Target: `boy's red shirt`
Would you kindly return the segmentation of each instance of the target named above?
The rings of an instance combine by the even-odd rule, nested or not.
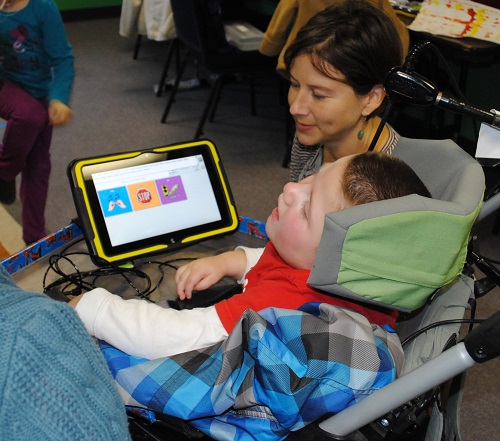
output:
[[[269,243],[266,247],[263,254],[257,263],[247,274],[244,292],[222,301],[215,305],[216,310],[223,325],[228,333],[232,330],[235,324],[246,309],[251,309],[257,312],[266,308],[271,307],[290,309],[297,309],[306,303],[313,302],[321,302],[356,311],[365,316],[369,322],[380,326],[389,325],[394,327],[398,311],[355,303],[343,298],[326,294],[311,287],[307,283],[311,270],[300,270],[293,268],[283,261],[273,245]]]

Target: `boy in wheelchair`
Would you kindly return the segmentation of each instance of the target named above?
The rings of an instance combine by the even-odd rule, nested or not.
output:
[[[307,282],[322,235],[326,214],[362,204],[414,194],[429,199],[431,194],[412,169],[400,159],[384,154],[367,153],[346,157],[322,167],[319,173],[300,182],[287,184],[266,224],[266,230],[270,241],[254,268],[252,249],[240,249],[195,261],[179,269],[176,278],[179,296],[189,298],[193,290],[204,289],[226,275],[244,281],[244,292],[206,308],[179,311],[138,300],[125,300],[102,289],[96,289],[71,300],[89,333],[104,341],[102,348],[125,404],[142,407],[187,420],[200,430],[220,439],[226,439],[219,431],[237,431],[227,439],[239,439],[242,433],[261,433],[264,439],[278,439],[331,411],[338,411],[394,380],[403,360],[402,349],[398,338],[392,329],[398,314],[394,310],[332,296],[310,287]],[[291,345],[300,350],[292,356],[275,344],[277,338],[300,342]],[[278,410],[275,394],[280,396],[279,383],[292,390],[284,393],[294,404],[282,398],[283,411]],[[265,383],[251,392],[245,385],[255,373]],[[291,357],[297,361],[303,357],[299,367],[291,367],[284,361]],[[289,381],[282,381],[283,369],[292,375]],[[300,373],[310,361],[312,371]],[[287,324],[298,320],[302,324],[288,328]],[[247,343],[241,341],[241,335],[251,336]],[[270,354],[274,354],[276,363],[270,363]]]
[[[212,307],[178,311],[138,300],[125,300],[100,288],[81,295],[71,301],[90,334],[131,355],[152,359],[181,353],[206,347],[225,340],[245,310],[259,311],[267,307],[294,309],[311,302],[322,302],[353,310],[380,327],[395,324],[396,314],[388,309],[372,307],[327,295],[311,288],[307,282],[323,230],[325,214],[361,204],[414,194],[430,198],[428,190],[412,169],[401,160],[387,155],[369,153],[347,157],[322,167],[319,173],[300,182],[287,184],[266,224],[266,230],[270,242],[256,265],[253,255],[259,251],[239,248],[233,251],[197,260],[178,269],[176,277],[178,294],[181,299],[190,298],[193,290],[204,290],[226,275],[244,282],[244,293],[218,303]]]

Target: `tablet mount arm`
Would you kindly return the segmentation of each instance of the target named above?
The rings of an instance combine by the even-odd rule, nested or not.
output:
[[[404,68],[400,67],[394,67],[387,75],[384,82],[384,87],[390,99],[394,101],[398,101],[421,106],[432,105],[464,115],[469,116],[489,125],[500,128],[500,113],[495,110],[488,111],[469,105],[463,100],[456,99],[445,95],[431,82],[421,75],[415,72],[406,72]]]
[[[470,105],[456,83],[452,74],[448,71],[450,84],[455,93],[457,98],[447,96],[436,87],[430,80],[415,72],[415,65],[420,55],[426,50],[433,50],[441,60],[443,65],[447,68],[447,64],[439,50],[430,41],[423,41],[412,47],[407,56],[403,65],[395,67],[388,72],[383,84],[389,100],[381,118],[381,122],[369,147],[370,152],[374,149],[391,111],[395,103],[402,102],[419,106],[435,105],[440,108],[471,117],[479,121],[487,124],[500,130],[500,112],[494,109],[487,111]]]

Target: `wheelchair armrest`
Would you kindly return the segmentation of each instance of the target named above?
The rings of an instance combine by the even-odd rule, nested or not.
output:
[[[465,337],[464,342],[466,349],[470,356],[475,362],[480,363],[490,360],[500,355],[500,311],[494,314],[479,326],[474,329]]]
[[[500,355],[500,310],[473,330],[466,338],[464,342],[459,343],[431,360],[397,379],[392,383],[375,392],[358,403],[319,423],[319,428],[327,433],[339,437],[346,436],[361,428],[417,396],[439,385],[461,373],[471,367],[477,362],[483,362]]]

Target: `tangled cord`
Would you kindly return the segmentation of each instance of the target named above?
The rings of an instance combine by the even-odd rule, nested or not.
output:
[[[425,333],[430,330],[434,328],[452,324],[481,324],[485,319],[476,319],[471,318],[467,319],[458,319],[444,320],[433,323],[426,326],[416,331],[400,342],[403,348],[407,345],[413,340],[420,335]]]
[[[157,290],[165,277],[164,267],[169,267],[177,271],[178,267],[174,264],[195,259],[191,257],[181,258],[177,258],[166,261],[148,261],[140,263],[138,266],[130,268],[121,267],[110,263],[90,270],[82,271],[73,260],[75,256],[81,255],[90,257],[89,253],[77,251],[78,252],[67,252],[70,248],[80,241],[77,241],[64,248],[61,252],[50,256],[48,266],[43,278],[43,289],[45,293],[53,288],[58,288],[62,294],[74,296],[98,287],[100,278],[114,276],[119,276],[135,291],[136,295],[141,298],[150,300],[151,294]],[[159,274],[155,283],[150,275],[142,269],[149,265],[156,265],[156,270]],[[47,285],[47,277],[52,271],[60,277]],[[75,271],[69,272],[61,267],[62,262],[67,264]],[[141,280],[141,288],[135,279]]]

